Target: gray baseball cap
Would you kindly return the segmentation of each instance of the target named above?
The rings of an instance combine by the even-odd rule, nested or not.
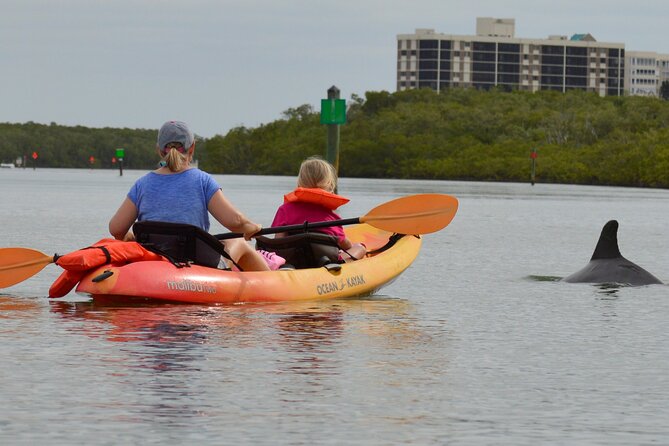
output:
[[[194,141],[194,136],[185,122],[171,120],[173,121],[166,121],[159,130],[157,142],[158,148],[162,151],[168,143],[175,142],[181,143],[186,150],[190,148]]]

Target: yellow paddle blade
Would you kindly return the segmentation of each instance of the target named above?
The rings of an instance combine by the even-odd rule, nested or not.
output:
[[[23,281],[39,272],[47,265],[53,262],[53,257],[36,250],[25,248],[0,248],[0,288],[8,287]]]
[[[376,207],[364,216],[360,218],[360,222],[369,224],[377,228],[392,232],[404,234],[425,234],[439,231],[449,224],[456,214],[458,207],[458,201],[455,197],[444,194],[417,194],[392,200]]]

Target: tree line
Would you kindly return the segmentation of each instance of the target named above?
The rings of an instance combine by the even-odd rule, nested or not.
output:
[[[502,181],[529,181],[531,150],[537,150],[536,180],[540,182],[651,187],[669,187],[669,102],[653,97],[604,97],[578,90],[565,93],[550,91],[531,92],[464,89],[451,89],[439,92],[423,89],[390,93],[385,91],[367,92],[364,97],[353,95],[348,102],[347,123],[341,126],[339,175],[348,177]],[[300,162],[310,155],[325,155],[326,127],[320,124],[319,112],[306,104],[285,110],[280,119],[254,128],[236,127],[225,134],[198,140],[200,167],[212,173],[282,175],[296,175]],[[155,140],[158,130],[97,129],[29,124],[0,124],[3,137],[0,149],[0,160],[7,162],[18,154],[39,146],[45,153],[41,165],[52,167],[88,167],[89,152],[94,149],[100,154],[100,167],[112,167],[109,154],[117,147],[126,147],[128,168],[150,169],[156,165]]]
[[[157,130],[118,128],[105,128],[99,129],[80,126],[70,127],[52,123],[48,125],[29,122],[21,124],[0,123],[0,161],[4,163],[14,163],[25,160],[28,166],[63,168],[115,168],[116,149],[124,149],[124,167],[143,169],[156,165],[155,143],[157,136]],[[33,152],[38,157],[33,161]]]
[[[528,181],[530,173],[530,151],[537,149],[537,181],[563,183],[653,187],[669,187],[669,102],[650,97],[604,97],[578,90],[563,93],[552,91],[531,92],[464,89],[451,89],[437,93],[428,89],[395,92],[367,92],[363,98],[354,95],[348,105],[347,122],[341,129],[340,156],[340,175],[353,177],[504,181]],[[239,127],[207,141],[206,168],[212,171],[232,173],[295,174],[303,157],[325,152],[325,129],[319,122],[319,113],[307,105],[286,110],[282,119],[256,128]]]

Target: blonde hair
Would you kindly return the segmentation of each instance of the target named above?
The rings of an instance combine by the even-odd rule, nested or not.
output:
[[[189,166],[190,162],[190,155],[188,151],[185,153],[181,153],[175,149],[167,150],[167,154],[163,156],[163,160],[166,164],[170,171],[174,172],[178,172]]]
[[[329,192],[334,192],[337,185],[337,177],[335,169],[331,164],[319,157],[314,156],[308,158],[301,164],[298,176],[298,187],[311,188],[319,188]]]

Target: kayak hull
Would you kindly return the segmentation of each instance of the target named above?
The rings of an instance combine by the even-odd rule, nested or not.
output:
[[[422,242],[420,237],[411,235],[402,237],[387,249],[358,261],[342,264],[340,269],[315,268],[283,271],[249,272],[225,271],[195,265],[179,268],[166,261],[140,261],[121,266],[105,265],[93,271],[82,279],[76,289],[77,293],[106,301],[143,300],[207,304],[225,304],[297,301],[316,299],[333,299],[367,295],[374,293],[400,275],[416,258]],[[364,242],[370,252],[386,244],[391,234],[364,224],[347,228],[347,236],[354,242]]]

